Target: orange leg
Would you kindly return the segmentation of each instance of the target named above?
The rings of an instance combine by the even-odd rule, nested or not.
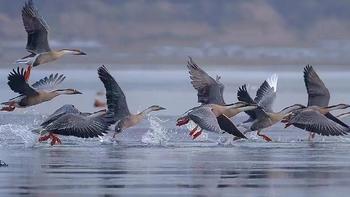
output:
[[[198,128],[198,125],[190,131],[189,135],[192,136]]]
[[[10,103],[8,106],[6,106],[1,108],[0,111],[8,111],[9,112],[14,110],[15,108],[15,102]]]
[[[32,67],[29,63],[28,66],[24,74],[25,81],[28,81],[29,79]]]
[[[260,134],[260,132],[262,131],[258,130],[257,135],[263,138],[265,141],[270,142],[273,140],[269,137],[263,134]]]
[[[52,141],[51,142],[51,146],[55,145],[56,144],[62,144],[61,140],[56,136],[55,135],[51,133],[51,137]]]
[[[46,135],[39,137],[38,141],[40,142],[47,141],[49,138],[50,140],[50,134],[49,134],[47,135]]]
[[[52,146],[56,144],[60,144],[62,143],[60,139],[52,133],[51,132],[47,135],[41,136],[38,141],[41,142],[46,141],[50,139],[51,139],[51,144],[50,142],[51,146]]]
[[[2,107],[0,110],[1,111],[8,111],[9,112],[14,111],[15,107],[16,106],[10,105],[8,106]]]
[[[192,137],[193,140],[200,136],[202,133],[202,129],[199,129],[201,130],[195,133],[194,132],[194,136],[193,134]]]

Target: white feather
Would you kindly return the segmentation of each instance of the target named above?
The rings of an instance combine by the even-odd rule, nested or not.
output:
[[[274,88],[274,92],[278,91],[277,90],[278,76],[275,72],[274,74],[270,76],[267,80],[267,81],[270,86],[270,87]]]

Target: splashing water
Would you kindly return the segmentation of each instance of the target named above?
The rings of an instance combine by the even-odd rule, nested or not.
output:
[[[152,145],[165,145],[169,141],[169,137],[167,133],[169,131],[160,124],[166,122],[168,122],[162,120],[157,117],[150,115],[149,114],[148,119],[150,123],[150,128],[142,137],[141,141],[144,143]]]
[[[37,141],[37,135],[33,134],[31,131],[32,128],[30,126],[20,125],[8,124],[4,124],[6,125],[0,125],[0,142],[9,143],[11,143],[11,141],[16,141],[16,137],[17,139],[19,137],[23,142],[25,147],[32,147]]]

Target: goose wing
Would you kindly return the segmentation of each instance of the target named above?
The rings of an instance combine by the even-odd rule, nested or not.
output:
[[[237,92],[237,98],[240,102],[241,101],[251,104],[256,104],[256,102],[252,99],[247,90],[246,84],[242,85],[244,86],[239,87],[238,91]],[[244,122],[250,122],[248,121],[255,120],[256,118],[256,110],[248,110],[250,111],[245,111],[245,112],[249,117],[250,118],[246,121]]]
[[[224,86],[220,81],[219,82],[220,77],[217,77],[215,81],[212,77],[211,77],[193,61],[191,57],[190,57],[188,62],[187,63],[187,67],[189,71],[192,86],[197,90],[198,102],[199,102],[203,104],[224,104],[223,94]]]
[[[114,118],[112,113],[107,113],[102,115],[98,115],[94,114],[86,116],[79,114],[74,113],[70,113],[62,116],[45,127],[45,130],[52,132],[55,134],[69,136],[73,136],[83,138],[91,138],[95,137],[102,136],[107,132],[109,126],[114,123]]]
[[[217,120],[221,129],[230,134],[236,136],[240,138],[246,138],[237,128],[228,117],[224,115],[221,115],[217,117]]]
[[[328,106],[330,98],[330,94],[328,89],[326,87],[323,82],[315,71],[312,66],[308,65],[304,68],[304,80],[308,95],[308,106],[322,106],[320,107]]]
[[[60,76],[57,72],[54,76],[54,74],[50,74],[50,76],[43,78],[33,84],[32,85],[33,88],[37,90],[52,90],[56,88],[59,84],[63,82],[66,77],[62,74]]]
[[[275,74],[272,75],[272,76],[263,82],[257,91],[254,101],[267,112],[273,112],[272,107],[274,102],[276,98],[277,86],[278,76]]]
[[[98,68],[98,74],[100,79],[103,83],[106,90],[106,94],[108,110],[114,113],[117,121],[125,117],[130,115],[130,111],[129,111],[125,96],[122,90],[118,84],[108,71],[106,67],[102,66]]]
[[[222,131],[218,123],[217,118],[213,112],[212,111],[210,107],[206,106],[202,106],[195,109],[188,113],[188,117],[200,127],[205,130],[214,132],[219,133],[223,132]]]
[[[51,50],[48,43],[48,26],[44,19],[39,15],[38,11],[34,6],[32,0],[27,1],[25,5],[22,10],[22,18],[25,29],[28,35],[26,49],[30,52],[36,54],[51,51]]]
[[[17,70],[13,69],[8,76],[8,84],[9,86],[13,91],[22,95],[29,96],[35,96],[39,94],[34,88],[29,85],[25,79],[25,75],[26,71],[22,68],[17,67]]]
[[[75,105],[67,104],[65,105],[64,105],[58,109],[52,114],[47,117],[41,124],[40,126],[46,126],[52,122],[56,120],[62,116],[69,113],[79,114],[81,113],[78,109],[73,106]]]
[[[326,117],[318,111],[307,109],[301,111],[293,116],[289,121],[289,123],[290,123],[297,127],[305,130],[311,132],[317,133],[321,135],[330,136],[335,136],[344,135],[348,134],[349,130],[349,128],[343,126]]]

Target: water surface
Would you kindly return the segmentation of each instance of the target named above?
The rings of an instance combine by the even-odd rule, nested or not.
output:
[[[85,140],[72,137],[62,137],[63,144],[52,147],[45,143],[38,143],[36,135],[30,133],[46,116],[65,103],[71,103],[83,111],[97,110],[92,107],[96,92],[104,88],[97,78],[96,71],[63,71],[68,77],[61,87],[73,87],[82,91],[83,95],[62,97],[36,107],[0,114],[0,158],[10,166],[0,168],[0,196],[64,196],[68,195],[83,196],[102,196],[110,193],[119,196],[289,196],[342,196],[350,191],[350,139],[346,137],[318,137],[312,142],[308,142],[306,132],[293,128],[283,129],[283,125],[277,125],[265,131],[274,141],[270,143],[264,142],[253,133],[249,135],[249,140],[242,140],[226,144],[221,143],[229,137],[206,133],[195,141],[191,141],[186,127],[175,128],[175,118],[188,109],[196,105],[196,94],[190,84],[186,71],[113,71],[112,73],[125,91],[131,111],[140,111],[152,104],[158,104],[167,108],[165,112],[153,114],[139,125],[122,133],[115,142],[110,141],[112,133],[102,139]],[[220,70],[214,71],[210,70],[210,75],[222,75],[222,80],[225,85],[225,100],[229,102],[234,101],[237,88],[245,83],[250,84],[249,91],[254,93],[262,81],[270,75],[271,71]],[[300,70],[278,72],[280,78],[275,110],[296,103],[306,103],[306,95]],[[349,72],[333,72],[321,70],[320,74],[332,93],[331,103],[346,102],[348,97]],[[1,101],[16,95],[9,91],[5,81],[7,71],[3,70],[0,75]],[[38,71],[33,74],[33,81],[53,71]],[[246,115],[241,115],[233,121],[239,122],[245,119]]]

